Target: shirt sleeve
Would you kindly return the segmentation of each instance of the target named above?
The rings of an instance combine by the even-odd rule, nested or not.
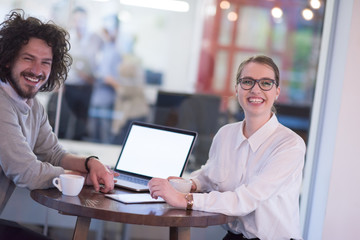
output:
[[[65,151],[59,143],[57,138],[52,129],[51,125],[49,124],[48,117],[43,106],[39,102],[38,104],[39,112],[41,113],[39,123],[40,121],[40,126],[38,134],[35,140],[34,150],[33,151],[39,160],[43,162],[48,162],[52,165],[59,166],[62,159],[65,153]]]
[[[215,174],[211,174],[218,169],[218,162],[217,164],[216,159],[217,152],[216,150],[218,146],[218,139],[219,133],[215,135],[209,151],[209,158],[206,163],[206,164],[201,167],[200,169],[193,172],[190,177],[193,180],[197,187],[195,192],[209,192],[215,190],[213,180],[211,176]]]
[[[21,120],[23,116],[16,110],[15,104],[9,101],[1,103],[0,110],[0,127],[1,131],[0,138],[0,161],[1,167],[6,176],[15,183],[18,187],[26,187],[30,189],[47,188],[52,186],[52,179],[64,172],[64,168],[54,166],[59,164],[61,159],[65,153],[58,144],[56,137],[52,132],[46,116],[44,108],[36,101],[34,106],[38,108],[35,112],[31,111],[26,114],[36,114],[34,115],[25,117],[26,121]]]
[[[233,191],[222,191],[217,188],[216,178],[231,177],[224,174],[229,166],[222,166],[212,158],[216,153],[216,148],[220,143],[214,142],[210,150],[210,158],[207,164],[201,169],[194,173],[193,181],[199,186],[199,190],[204,193],[194,194],[194,204],[193,209],[212,212],[222,213],[227,215],[240,216],[246,215],[257,209],[259,205],[271,199],[279,196],[283,193],[297,195],[299,194],[302,177],[302,171],[304,162],[305,146],[302,140],[297,137],[293,138],[285,144],[281,144],[273,149],[272,153],[262,168],[257,171],[257,173],[250,177],[249,181],[245,184],[238,185]]]

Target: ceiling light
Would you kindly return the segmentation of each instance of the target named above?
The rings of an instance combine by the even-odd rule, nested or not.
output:
[[[305,20],[310,21],[312,18],[313,20],[313,15],[314,15],[312,11],[310,9],[306,8],[302,11],[302,15]]]
[[[232,11],[233,12],[229,12],[227,16],[227,17],[229,21],[235,21],[239,18],[238,17],[237,13]]]
[[[277,7],[273,7],[275,8],[272,8],[271,13],[274,18],[278,19],[282,17],[283,16],[283,12],[281,8]]]
[[[223,9],[229,9],[230,7],[230,2],[225,0],[223,1],[221,1],[220,4],[220,8]]]
[[[188,12],[189,10],[189,5],[188,3],[184,1],[166,0],[119,0],[121,4],[126,5],[132,6],[149,8],[163,10],[179,12]]]
[[[321,6],[321,2],[318,0],[311,0],[310,2],[310,6],[314,9],[319,9]]]

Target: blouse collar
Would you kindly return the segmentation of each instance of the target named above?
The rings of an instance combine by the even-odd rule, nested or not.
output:
[[[243,141],[248,140],[250,146],[253,152],[254,152],[260,147],[262,143],[266,141],[270,135],[272,135],[274,131],[275,131],[279,124],[278,120],[275,114],[273,114],[271,118],[259,129],[253,134],[248,138],[245,137],[243,132],[245,121],[242,121],[240,125],[240,133],[237,142],[236,146],[240,146]]]

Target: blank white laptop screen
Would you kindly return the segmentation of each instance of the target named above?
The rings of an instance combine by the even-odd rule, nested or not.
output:
[[[133,123],[127,137],[115,168],[116,170],[123,171],[149,177],[155,177],[166,178],[169,176],[181,176],[193,146],[197,133],[184,130],[172,130],[166,127],[160,128],[141,123]]]

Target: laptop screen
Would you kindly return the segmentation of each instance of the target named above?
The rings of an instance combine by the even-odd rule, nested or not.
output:
[[[181,176],[183,172],[197,135],[196,132],[143,123],[134,122],[129,130],[127,137],[125,141],[117,163],[115,168],[116,170],[148,177],[155,177],[166,178],[169,176]]]

